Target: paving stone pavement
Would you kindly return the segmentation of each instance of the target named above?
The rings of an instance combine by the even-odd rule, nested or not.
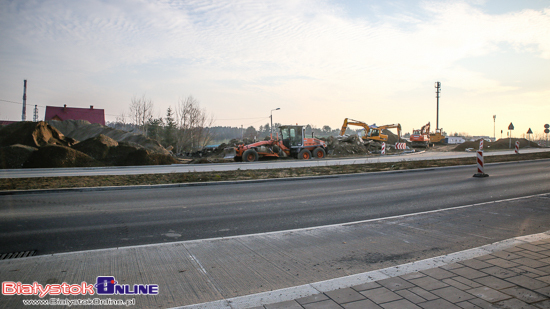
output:
[[[336,290],[288,301],[256,307],[252,309],[322,309],[343,308],[347,309],[358,308],[364,309],[375,308],[397,308],[401,309],[412,308],[436,309],[445,308],[550,308],[550,238],[529,243],[522,244],[501,251],[439,267]]]

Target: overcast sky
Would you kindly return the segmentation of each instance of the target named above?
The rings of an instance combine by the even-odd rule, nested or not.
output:
[[[179,99],[192,95],[216,120],[215,125],[258,127],[268,122],[271,109],[275,123],[339,127],[346,117],[378,124],[401,123],[406,132],[430,122],[436,126],[436,103],[434,81],[442,82],[439,124],[447,132],[466,132],[477,135],[493,135],[493,115],[497,115],[496,122],[497,138],[511,121],[515,126],[514,137],[531,129],[536,133],[542,133],[544,124],[550,122],[550,0],[466,0],[462,1],[368,0],[272,0],[104,1],[96,0],[12,1],[0,0],[0,101],[0,120],[21,120],[21,105],[4,101],[22,102],[23,80],[28,79],[27,102],[27,120],[32,120],[32,108],[39,104],[39,115],[43,119],[46,105],[103,108],[108,122],[128,109],[131,98],[145,96],[154,102],[155,116],[164,117],[169,106],[175,107]]]

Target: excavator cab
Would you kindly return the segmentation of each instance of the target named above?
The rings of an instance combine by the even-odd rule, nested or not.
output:
[[[370,131],[367,134],[368,137],[371,137],[380,136],[380,132],[379,129],[371,127]]]

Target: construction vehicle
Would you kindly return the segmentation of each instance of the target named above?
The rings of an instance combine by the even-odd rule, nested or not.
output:
[[[442,133],[442,128],[440,128],[435,130],[435,133],[430,133],[430,144],[439,144],[444,142],[445,137]]]
[[[410,139],[412,147],[423,147],[428,148],[430,144],[430,125],[429,121],[426,125],[422,126],[422,128],[418,130],[413,129],[413,134],[411,134]]]
[[[321,159],[326,158],[327,146],[324,141],[314,138],[305,138],[305,126],[297,125],[288,125],[279,127],[282,140],[277,136],[274,140],[272,136],[269,140],[254,143],[246,145],[242,144],[236,147],[226,148],[225,151],[226,155],[225,158],[232,158],[236,161],[251,162],[257,161],[261,157],[283,157],[287,156],[307,160],[313,158]]]
[[[384,142],[388,140],[388,135],[382,134],[380,128],[374,125],[370,126],[364,122],[348,118],[345,118],[343,125],[340,132],[340,136],[345,135],[346,130],[349,125],[360,126],[365,130],[365,134],[362,137],[363,141],[367,143],[371,141],[380,142]]]
[[[399,124],[390,124],[388,125],[379,126],[378,129],[382,132],[383,130],[392,129],[394,128],[397,129],[397,133],[399,143],[401,140],[401,125]]]

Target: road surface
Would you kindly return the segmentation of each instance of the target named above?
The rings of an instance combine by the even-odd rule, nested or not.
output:
[[[399,215],[550,192],[550,160],[534,162],[498,164],[485,168],[490,177],[481,180],[471,177],[476,170],[470,167],[445,168],[397,173],[381,173],[303,180],[272,181],[211,186],[111,191],[77,192],[0,196],[0,252],[36,250],[40,254],[158,243],[174,241],[201,239],[285,230],[350,222]]]

